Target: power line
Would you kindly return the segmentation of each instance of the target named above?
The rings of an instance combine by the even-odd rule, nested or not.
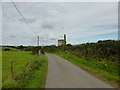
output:
[[[28,26],[34,33],[35,35],[35,32],[34,32],[32,27],[29,25],[27,21],[23,15],[17,7],[14,2],[11,1],[13,5],[21,16],[25,22]]]

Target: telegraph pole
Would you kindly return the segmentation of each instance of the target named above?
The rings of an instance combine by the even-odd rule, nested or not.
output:
[[[38,37],[38,43],[37,43],[39,47],[39,35]]]

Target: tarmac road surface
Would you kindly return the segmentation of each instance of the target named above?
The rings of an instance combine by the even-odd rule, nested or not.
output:
[[[46,88],[111,88],[113,87],[95,77],[82,69],[73,64],[66,60],[56,55],[46,53],[46,54],[48,58],[48,71],[46,81]]]

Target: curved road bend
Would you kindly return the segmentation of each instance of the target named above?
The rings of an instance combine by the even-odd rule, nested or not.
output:
[[[46,82],[46,88],[112,88],[111,86],[100,80],[88,73],[82,69],[73,64],[62,58],[56,55],[50,54],[46,54],[48,58],[48,70]]]

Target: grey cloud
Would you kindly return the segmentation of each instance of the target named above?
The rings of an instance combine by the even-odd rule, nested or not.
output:
[[[26,21],[29,23],[34,23],[36,20],[36,18],[26,18]],[[18,19],[22,22],[26,22],[23,20],[23,18]]]
[[[64,26],[62,26],[61,29],[64,29]]]
[[[12,35],[11,34],[9,38],[16,38],[18,36]]]
[[[44,23],[41,27],[41,28],[46,29],[53,29],[54,28],[53,25],[45,24]]]

